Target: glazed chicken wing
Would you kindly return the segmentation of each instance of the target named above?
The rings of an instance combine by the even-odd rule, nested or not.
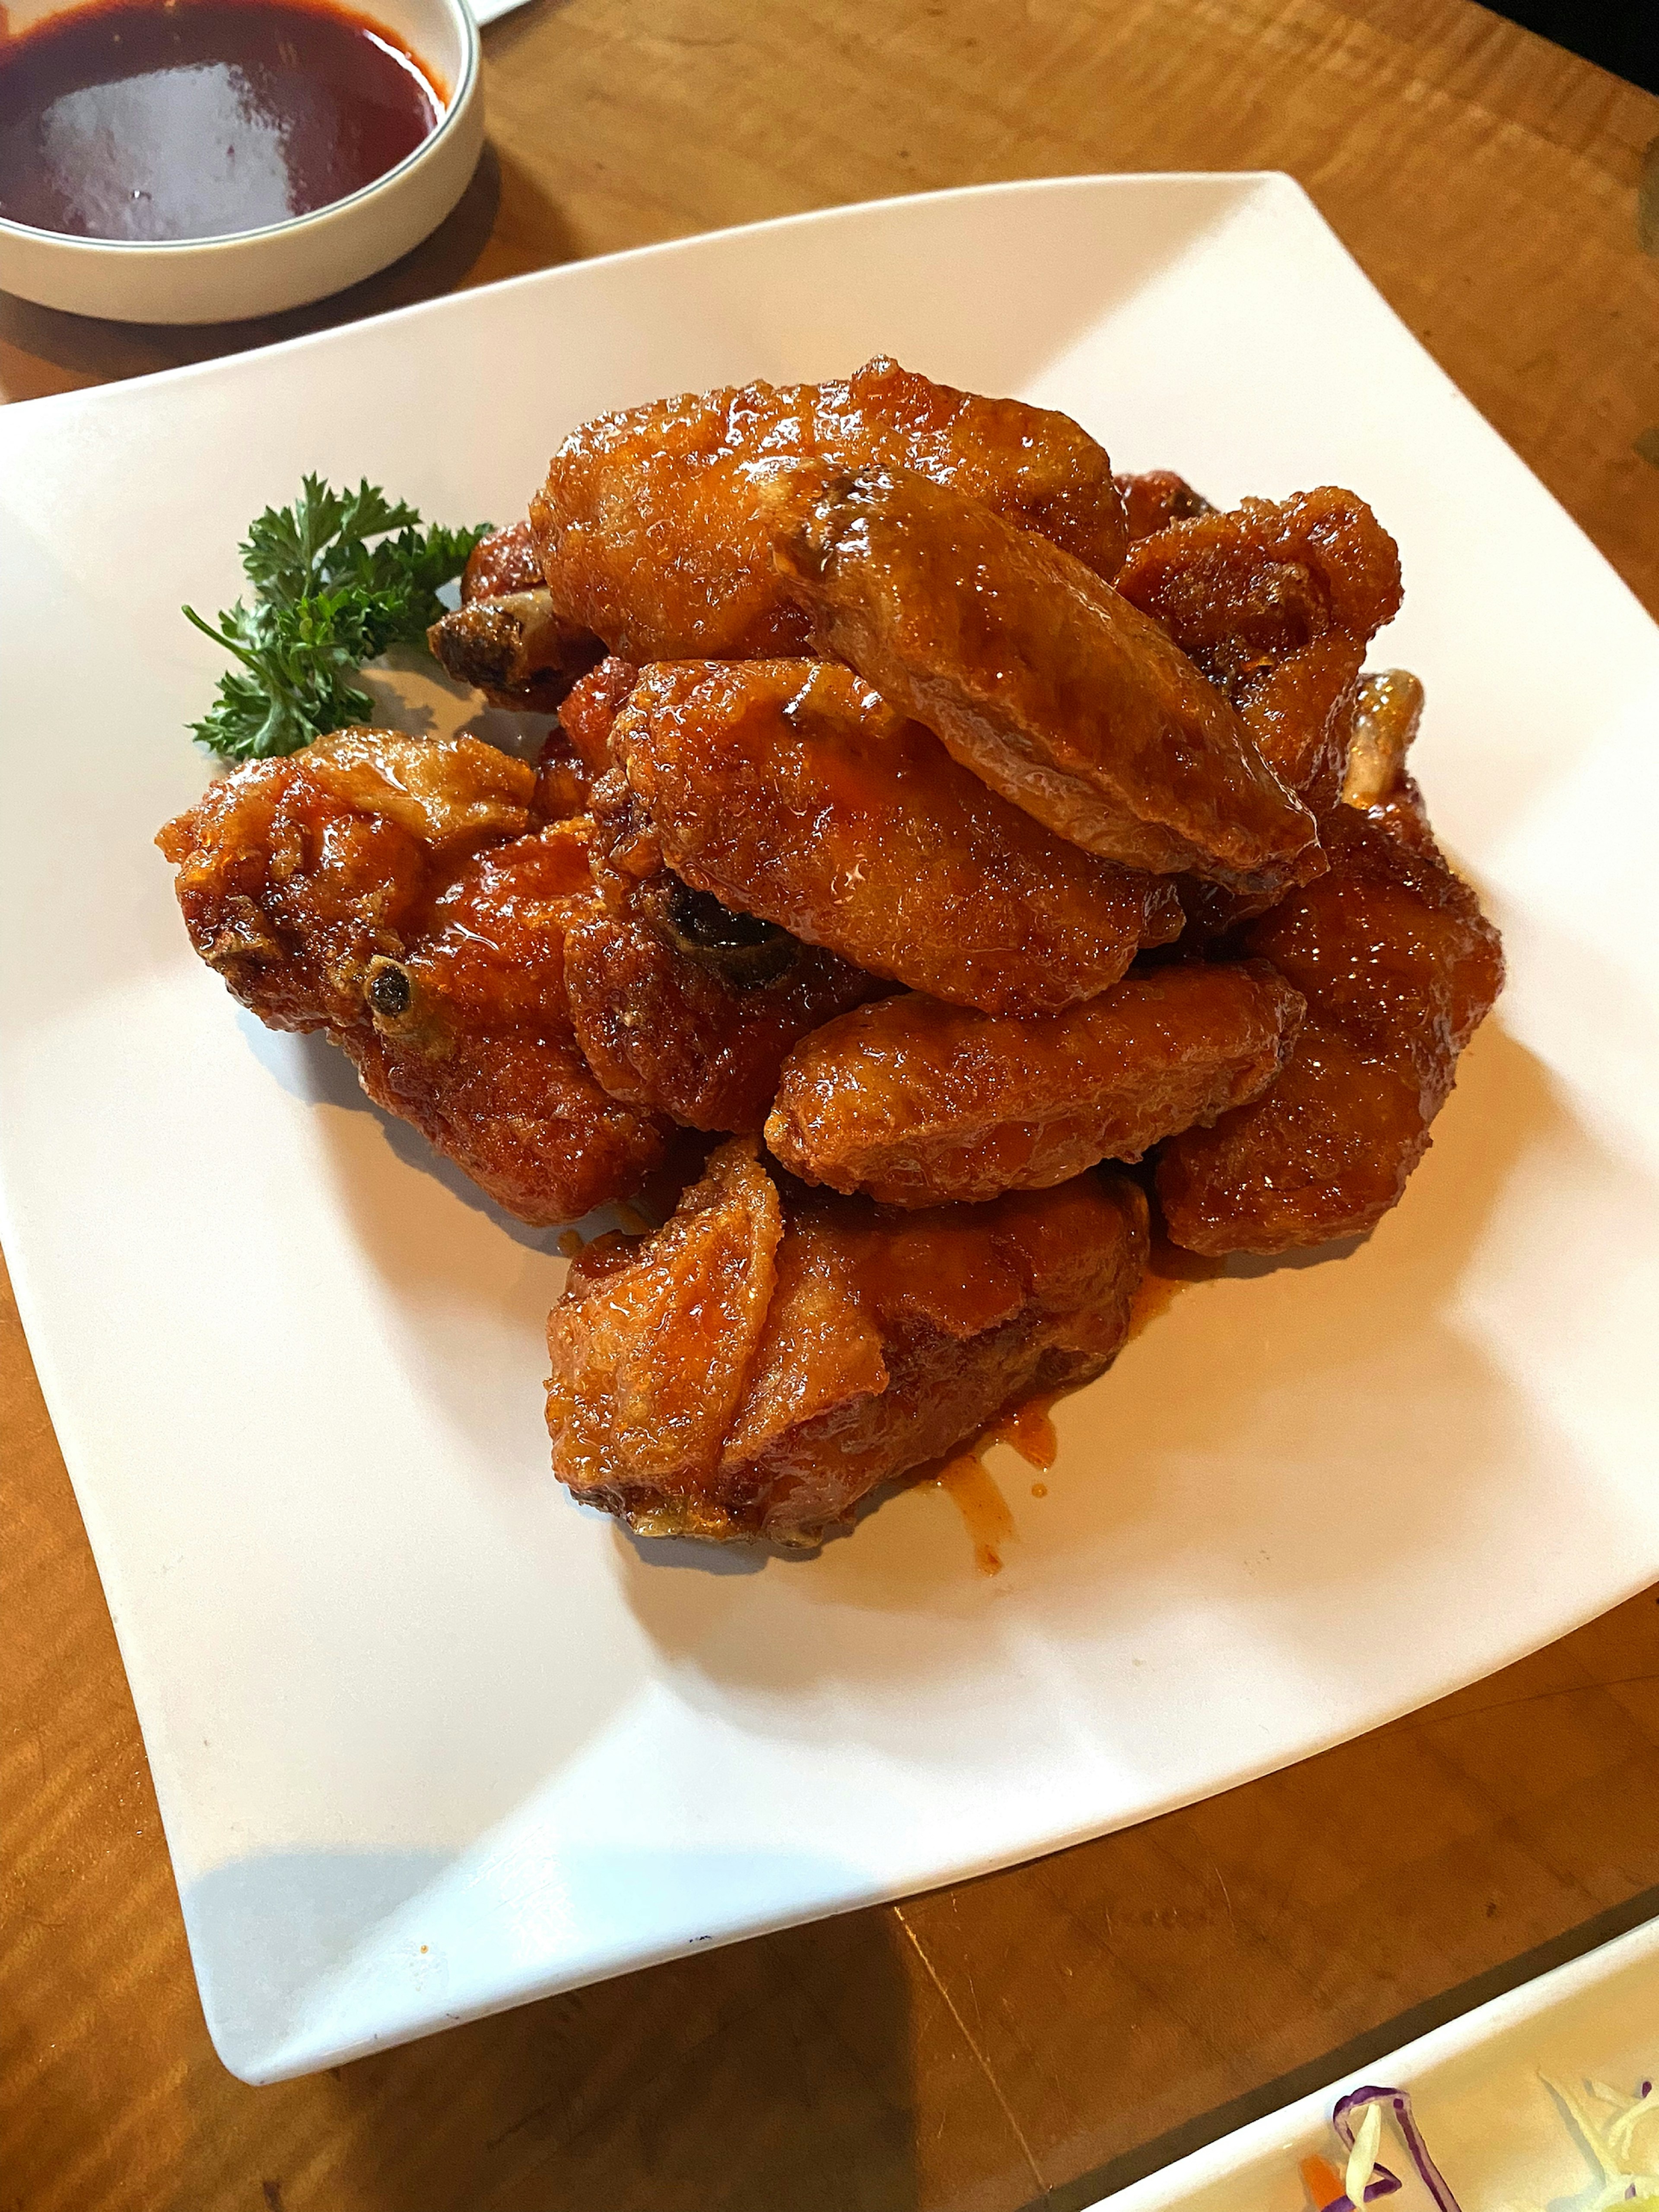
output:
[[[1117,473],[1114,478],[1123,501],[1129,538],[1132,543],[1164,529],[1172,522],[1212,512],[1211,503],[1174,471],[1160,470],[1139,473]]]
[[[536,589],[546,583],[527,517],[480,539],[467,559],[461,580],[460,594],[462,605]]]
[[[775,925],[730,910],[659,866],[642,875],[614,865],[611,850],[623,845],[637,872],[642,859],[626,783],[615,770],[594,787],[593,871],[603,903],[566,933],[565,975],[573,1024],[588,1063],[611,1095],[704,1131],[757,1132],[763,1123],[789,1048],[818,1025],[890,987],[823,948],[805,944]]]
[[[557,708],[557,720],[544,740],[538,757],[535,808],[548,820],[573,817],[588,811],[592,787],[609,766],[609,732],[617,712],[637,681],[638,672],[631,665],[609,656],[576,679]]]
[[[1182,926],[1178,899],[1167,882],[1119,867],[1056,837],[957,766],[925,729],[891,710],[844,667],[803,661],[661,664],[646,670],[611,732],[613,753],[626,778],[641,842],[635,859],[619,830],[611,865],[649,874],[660,864],[731,909],[763,919],[863,969],[944,998],[1000,1012],[1055,1009],[1115,982],[1141,945],[1169,942]]]
[[[878,357],[848,380],[775,387],[763,383],[685,395],[596,418],[569,434],[556,452],[531,515],[542,564],[559,615],[633,660],[796,655],[807,649],[808,619],[785,593],[771,563],[759,495],[768,478],[805,456],[822,455],[843,468],[878,461],[911,468],[988,505],[1013,522],[1046,535],[1104,577],[1115,574],[1127,541],[1121,506],[1105,453],[1069,418],[1047,410],[957,391]]]
[[[802,1179],[905,1207],[988,1200],[1008,1188],[1048,1188],[1107,1158],[1134,1161],[1153,1143],[1258,1096],[1279,1075],[1302,1014],[1302,998],[1264,963],[1170,964],[1127,978],[1100,996],[1062,1013],[1023,1019],[985,1015],[912,993],[865,1006],[823,1026],[790,1054],[764,1133],[773,1154]]]
[[[428,629],[428,643],[434,657],[451,677],[481,691],[494,703],[518,712],[553,712],[577,678],[599,661],[605,650],[597,638],[556,615],[526,521],[483,539],[469,558],[462,578],[461,605]]]
[[[1274,1252],[1365,1231],[1395,1203],[1430,1142],[1430,1126],[1453,1085],[1458,1055],[1496,999],[1504,978],[1500,942],[1468,888],[1443,861],[1420,814],[1395,792],[1368,811],[1339,805],[1325,828],[1330,872],[1244,928],[1243,947],[1269,960],[1305,998],[1309,1011],[1283,1073],[1264,1097],[1171,1139],[1160,1152],[1157,1183],[1166,1225],[1174,1242],[1200,1253]]]
[[[1322,819],[1339,795],[1354,688],[1370,640],[1398,611],[1401,594],[1398,550],[1365,502],[1344,489],[1324,487],[1279,501],[1249,498],[1235,510],[1181,520],[1133,544],[1115,585],[1120,592],[1157,622],[1212,682],[1228,695],[1274,774]]]
[[[1273,776],[1231,707],[1155,623],[1071,556],[959,494],[907,471],[868,468],[854,474],[811,463],[769,488],[775,555],[803,603],[815,612],[819,647],[850,664],[890,702],[933,728],[955,758],[997,792],[1073,842],[1130,866],[1160,872],[1188,870],[1242,890],[1274,889],[1316,872],[1321,864],[1313,819]]]
[[[548,1413],[556,1475],[577,1496],[620,1516],[638,1533],[812,1544],[874,1486],[939,1456],[975,1433],[1009,1401],[1099,1374],[1121,1344],[1148,1249],[1145,1198],[1127,1180],[1088,1175],[1043,1194],[1012,1194],[981,1208],[900,1213],[789,1186],[782,1198],[746,1139],[723,1146],[665,1228],[645,1240],[603,1239],[573,1264],[564,1296],[550,1317]]]
[[[177,891],[193,945],[238,998],[273,1028],[324,1030],[349,1054],[370,1097],[416,1126],[507,1209],[537,1224],[564,1221],[635,1189],[664,1152],[662,1124],[610,1098],[587,1070],[569,1026],[562,975],[563,930],[592,901],[584,823],[535,823],[535,771],[472,738],[434,740],[355,729],[319,740],[299,754],[240,769],[160,834],[161,850],[179,866]]]

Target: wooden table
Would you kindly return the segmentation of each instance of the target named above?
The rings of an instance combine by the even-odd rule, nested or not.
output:
[[[1493,1680],[1361,1741],[1200,1807],[1000,1876],[602,1985],[300,2082],[254,2092],[223,2073],[205,2039],[143,1754],[94,1569],[9,1297],[0,1358],[7,1485],[1,1590],[0,1871],[0,2212],[803,2212],[1075,2206],[1659,1909],[1659,1602],[1650,1594]],[[434,239],[393,270],[324,307],[234,331],[120,331],[0,301],[0,390],[15,400],[173,364],[596,252],[840,201],[1006,177],[1094,170],[1280,167],[1296,173],[1405,319],[1657,611],[1659,590],[1659,102],[1460,0],[536,0],[485,35],[492,148],[464,203]]]

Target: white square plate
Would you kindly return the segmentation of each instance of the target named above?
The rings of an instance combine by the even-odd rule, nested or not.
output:
[[[1061,179],[848,209],[566,268],[270,350],[0,413],[3,1222],[27,1326],[107,1592],[151,1758],[210,2026],[228,2065],[269,2081],[605,1974],[1018,1860],[1217,1790],[1376,1724],[1553,1638],[1659,1575],[1655,1269],[1659,1030],[1645,897],[1659,776],[1659,634],[1583,537],[1413,341],[1291,183],[1276,176]],[[1067,409],[1129,466],[1174,464],[1218,501],[1335,481],[1363,491],[1402,543],[1408,600],[1379,656],[1419,670],[1431,702],[1419,763],[1437,821],[1506,929],[1513,973],[1404,1204],[1363,1247],[1316,1264],[1247,1265],[1188,1292],[1060,1417],[1064,1449],[1042,1498],[1005,1462],[1019,1534],[987,1580],[946,1496],[913,1489],[804,1562],[641,1545],[551,1486],[542,1419],[543,1322],[563,1273],[550,1237],[512,1225],[351,1090],[337,1054],[260,1030],[189,951],[152,834],[205,780],[183,726],[209,697],[216,658],[176,611],[231,599],[246,521],[310,471],[375,479],[446,520],[520,514],[556,440],[588,413],[690,386],[841,374],[881,349],[944,380]]]

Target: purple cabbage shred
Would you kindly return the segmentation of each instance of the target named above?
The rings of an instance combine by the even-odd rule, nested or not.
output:
[[[1365,2085],[1342,2097],[1335,2106],[1331,2120],[1334,2130],[1347,2148],[1352,2150],[1357,2133],[1354,2117],[1372,2104],[1386,2104],[1392,2111],[1417,2172],[1441,2212],[1461,2212],[1460,2205],[1433,2160],[1413,2115],[1408,2094],[1393,2087]],[[1384,2192],[1370,2185],[1362,2191],[1366,2199]]]

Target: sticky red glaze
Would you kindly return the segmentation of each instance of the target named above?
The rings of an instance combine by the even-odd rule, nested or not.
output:
[[[73,236],[148,241],[210,237],[257,229],[343,199],[396,166],[434,131],[447,96],[423,64],[386,28],[357,14],[308,0],[95,0],[0,42],[0,217]]]

